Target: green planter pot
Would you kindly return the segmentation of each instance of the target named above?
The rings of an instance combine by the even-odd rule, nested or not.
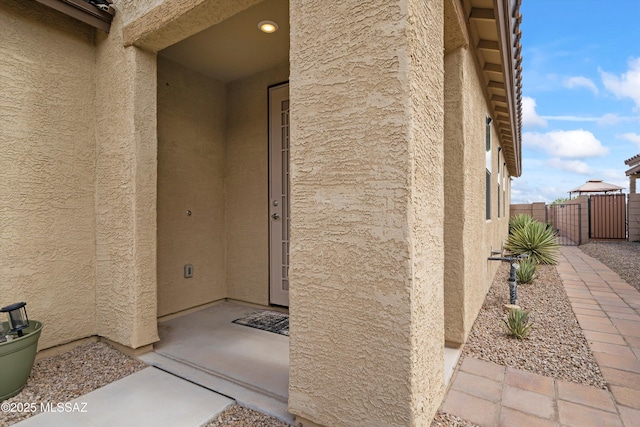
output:
[[[24,336],[20,337],[15,337],[13,340],[0,343],[0,401],[13,397],[21,391],[25,385],[30,374],[35,358],[37,349],[37,345],[43,325],[40,321],[30,320],[27,328],[23,330]],[[6,322],[2,324],[5,330],[9,330],[9,324]]]

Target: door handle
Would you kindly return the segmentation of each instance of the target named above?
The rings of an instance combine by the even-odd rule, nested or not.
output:
[[[275,220],[276,220],[280,218],[281,217],[277,214],[279,213],[274,213],[270,216]]]

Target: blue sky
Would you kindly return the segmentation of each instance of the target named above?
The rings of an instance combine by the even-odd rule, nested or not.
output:
[[[560,197],[568,197],[567,192],[590,179],[599,179],[628,188],[628,180],[624,173],[627,168],[623,161],[640,153],[640,0],[522,0],[523,90],[523,174],[512,182],[512,203],[550,202]]]

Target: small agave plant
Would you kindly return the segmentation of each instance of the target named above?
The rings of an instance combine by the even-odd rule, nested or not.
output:
[[[534,278],[536,270],[536,263],[528,259],[524,259],[519,262],[519,267],[516,271],[517,282],[520,284],[530,283]]]
[[[503,321],[509,334],[520,340],[526,338],[529,333],[533,323],[528,310],[516,309],[511,309],[506,320]]]

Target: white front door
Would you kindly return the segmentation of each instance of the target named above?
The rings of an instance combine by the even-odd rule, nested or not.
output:
[[[288,84],[283,84],[269,89],[269,154],[270,162],[269,187],[270,259],[270,304],[289,306],[289,283],[288,279],[289,259],[289,243],[290,221],[289,196],[289,101]]]

